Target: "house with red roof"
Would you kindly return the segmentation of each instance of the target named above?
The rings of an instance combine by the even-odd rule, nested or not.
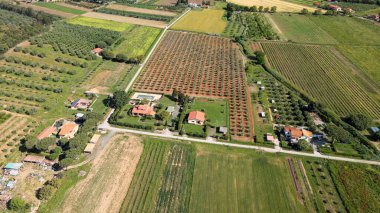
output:
[[[59,130],[58,136],[61,138],[66,138],[70,139],[73,138],[76,133],[79,129],[79,125],[75,123],[71,122],[67,122],[69,123],[64,123],[61,127],[60,132]]]
[[[157,113],[155,112],[153,107],[149,105],[136,105],[134,106],[133,107],[132,112],[132,116],[136,116],[140,117],[145,116],[153,116]]]
[[[100,56],[100,53],[104,50],[101,48],[94,48],[91,52],[96,55],[99,56]]]
[[[45,138],[50,137],[54,132],[55,134],[57,130],[56,127],[52,126],[50,126],[46,128],[38,135],[37,134],[37,139],[40,140],[44,139]]]
[[[189,113],[188,119],[188,123],[198,125],[204,125],[205,119],[205,113],[200,111],[193,111]]]
[[[341,10],[343,9],[339,6],[335,5],[329,5],[329,9],[339,12],[343,11]]]
[[[314,134],[310,131],[304,129],[292,127],[293,126],[285,126],[283,130],[283,132],[286,138],[293,143],[298,143],[298,140],[303,139],[309,141],[312,139],[313,135]]]

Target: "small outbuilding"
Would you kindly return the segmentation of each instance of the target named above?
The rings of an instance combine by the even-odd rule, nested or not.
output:
[[[93,151],[95,147],[95,144],[91,143],[88,143],[86,147],[85,148],[84,152],[87,153],[92,154]]]
[[[100,55],[103,50],[102,48],[94,48],[91,52],[96,55],[99,56],[100,56]]]
[[[225,136],[228,132],[228,128],[226,127],[218,127],[218,132],[224,134]]]
[[[91,143],[96,144],[99,140],[101,136],[100,134],[94,134],[89,143]]]
[[[259,116],[263,118],[266,116],[265,111],[264,113],[263,111],[259,113]]]
[[[87,99],[77,99],[71,103],[70,108],[73,109],[80,109],[85,110],[90,106],[92,101]]]
[[[40,164],[44,163],[45,158],[44,156],[32,155],[27,155],[23,160],[23,162],[31,163]]]
[[[22,163],[7,163],[4,167],[3,169],[6,170],[20,170],[23,165]]]
[[[380,129],[377,127],[370,127],[369,130],[371,134],[374,134],[380,131]]]

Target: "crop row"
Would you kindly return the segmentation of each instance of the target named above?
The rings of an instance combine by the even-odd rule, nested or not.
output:
[[[262,43],[264,50],[267,54],[270,64],[275,68],[293,83],[308,93],[312,96],[338,113],[343,116],[354,113],[365,113],[375,118],[380,118],[379,103],[366,92],[356,81],[352,76],[350,68],[345,65],[327,49],[319,46],[308,46],[279,43]]]
[[[250,140],[252,135],[251,123],[250,102],[247,90],[246,79],[244,71],[244,66],[240,52],[237,46],[228,39],[198,34],[177,32],[169,31],[161,43],[148,62],[139,78],[133,88],[138,91],[153,92],[171,94],[174,88],[192,96],[196,96],[226,98],[232,103],[230,107],[230,131],[231,135],[240,140]]]

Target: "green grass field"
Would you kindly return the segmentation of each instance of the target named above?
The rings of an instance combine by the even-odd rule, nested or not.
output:
[[[309,6],[313,6],[314,1],[315,2],[319,2],[318,1],[312,0],[284,0],[287,2],[295,3],[297,4]]]
[[[51,9],[59,11],[73,14],[78,15],[80,15],[86,13],[86,11],[84,11],[67,7],[59,5],[54,3],[38,2],[33,4],[35,4],[35,5]]]
[[[291,82],[309,94],[314,98],[334,111],[339,115],[345,116],[354,113],[365,113],[375,118],[380,118],[380,103],[364,89],[351,74],[352,70],[338,59],[328,48],[320,46],[309,46],[281,43],[261,43],[267,55],[270,64],[273,67],[287,78]]]
[[[143,58],[161,32],[161,29],[150,27],[142,26],[138,26],[136,25],[131,28],[123,32],[121,39],[110,49],[115,55],[121,53],[126,54],[130,58]]]
[[[309,19],[313,21],[316,25],[320,27],[334,38],[341,44],[356,45],[360,44],[365,45],[378,45],[380,42],[380,28],[369,21],[363,20],[357,18],[353,18],[341,16],[332,17],[328,16],[309,16]]]
[[[356,151],[352,145],[353,144],[336,143],[332,146],[334,146],[334,148],[338,154],[344,154],[354,156],[360,156],[358,152]]]
[[[122,23],[114,21],[99,19],[94,18],[86,17],[79,16],[71,19],[66,20],[67,23],[74,24],[91,27],[99,28],[115,31],[121,32],[133,28],[131,27],[135,26],[127,23]]]
[[[320,27],[312,21],[306,16],[303,15],[291,14],[292,15],[276,13],[278,14],[273,14],[269,17],[275,22],[279,29],[286,39],[299,43],[306,43],[327,44],[336,44],[338,40],[336,40]]]
[[[184,17],[180,19],[177,23],[173,25],[172,29],[177,30],[182,30],[195,32],[199,32],[213,34],[222,34],[227,26],[227,22],[224,18],[224,14],[225,14],[224,10],[204,9],[206,10],[195,10],[191,11]]]
[[[285,158],[278,157],[274,158],[269,156],[252,153],[236,153],[228,151],[226,148],[214,150],[209,146],[197,146],[197,157],[195,166],[194,175],[189,212],[216,212],[220,213],[225,212],[305,212],[301,203],[297,199],[296,194]]]
[[[363,46],[343,45],[339,45],[338,48],[346,57],[362,71],[380,87],[380,74],[379,70],[380,64],[380,46]]]

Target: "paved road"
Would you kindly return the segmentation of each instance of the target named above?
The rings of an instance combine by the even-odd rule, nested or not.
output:
[[[111,126],[108,122],[108,119],[114,111],[113,109],[103,123],[98,127],[99,129],[106,130],[117,133],[129,133],[159,137],[180,140],[184,140],[194,142],[211,144],[218,145],[248,149],[252,149],[272,153],[283,153],[287,154],[304,156],[320,158],[334,160],[351,162],[376,165],[380,165],[380,162],[376,161],[372,161],[359,159],[356,159],[341,157],[323,155],[319,152],[310,153],[300,152],[289,150],[285,150],[278,146],[275,146],[275,148],[270,148],[251,145],[237,144],[234,143],[220,142],[209,140],[195,138],[183,137],[185,136],[166,135],[158,133],[148,132],[138,130],[119,128]]]

